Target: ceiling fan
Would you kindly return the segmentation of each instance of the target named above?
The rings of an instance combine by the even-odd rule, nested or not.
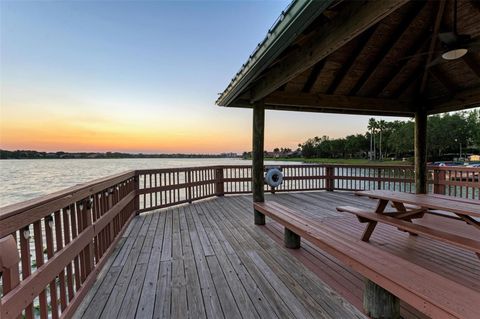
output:
[[[469,34],[459,34],[457,31],[457,0],[455,0],[454,3],[452,30],[445,32],[440,32],[437,36],[442,48],[441,50],[433,51],[437,56],[426,66],[428,68],[443,62],[459,59],[466,55],[467,53],[480,51],[480,40],[473,40]],[[417,54],[401,59],[401,60],[430,54],[432,51]]]
[[[480,41],[472,41],[471,36],[467,34],[458,34],[457,29],[457,0],[454,1],[453,20],[453,30],[448,32],[442,32],[438,33],[438,38],[442,45],[443,49],[439,57],[438,57],[429,64],[429,67],[435,65],[439,63],[443,60],[455,60],[461,58],[469,52],[477,51],[480,47]]]

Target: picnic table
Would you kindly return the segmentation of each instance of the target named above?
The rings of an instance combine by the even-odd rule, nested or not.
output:
[[[358,220],[363,223],[368,223],[362,237],[363,242],[369,240],[376,226],[379,222],[394,226],[413,235],[420,235],[454,245],[475,252],[480,259],[480,201],[456,198],[433,194],[413,194],[401,192],[380,190],[373,191],[359,191],[354,194],[361,196],[365,196],[378,201],[374,211],[352,206],[343,206],[337,207],[338,211],[351,213],[357,216]],[[478,231],[478,238],[467,237],[456,231],[446,231],[424,225],[413,223],[413,219],[421,219],[427,214],[433,214],[447,218],[453,218],[461,220]],[[394,211],[386,211],[390,201]]]

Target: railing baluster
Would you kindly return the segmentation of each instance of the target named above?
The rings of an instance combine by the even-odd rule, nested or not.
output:
[[[63,246],[62,232],[62,228],[61,215],[59,210],[54,213],[55,227],[56,249],[56,253],[62,250]],[[64,311],[67,305],[66,289],[65,280],[65,272],[63,268],[59,275],[59,283],[60,301],[61,311]]]
[[[37,220],[39,221],[34,222],[34,235],[35,249],[36,265],[36,269],[40,268],[44,263],[43,240],[42,228],[41,224],[41,220]],[[44,289],[39,295],[40,317],[44,319],[48,318],[48,312],[47,301],[46,290]]]
[[[31,275],[31,264],[30,243],[31,233],[30,228],[30,224],[20,231],[20,244],[22,275],[22,280],[24,280]],[[33,303],[30,303],[25,309],[25,318],[29,319],[34,317],[33,310]]]
[[[54,254],[53,232],[52,228],[54,223],[52,216],[48,216],[44,218],[44,227],[46,236],[47,254],[48,259],[52,258]],[[49,285],[51,313],[53,319],[58,318],[57,290],[56,283],[56,276],[52,280]]]

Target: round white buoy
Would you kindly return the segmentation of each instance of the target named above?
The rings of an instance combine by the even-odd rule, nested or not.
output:
[[[277,187],[282,184],[283,180],[283,173],[277,168],[272,168],[267,171],[265,178],[265,183],[274,188]]]

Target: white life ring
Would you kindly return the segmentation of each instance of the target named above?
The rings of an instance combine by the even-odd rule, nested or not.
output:
[[[265,183],[274,188],[277,187],[282,184],[283,180],[283,175],[281,171],[277,168],[272,168],[267,171],[265,178]]]

